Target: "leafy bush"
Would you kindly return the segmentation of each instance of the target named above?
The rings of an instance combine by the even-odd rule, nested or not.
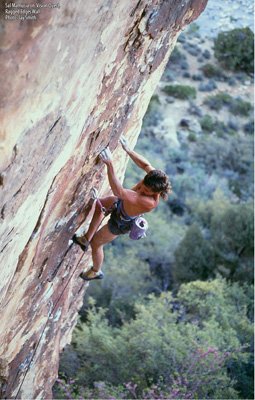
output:
[[[253,254],[254,250],[253,243],[253,208],[251,203],[243,204],[229,204],[228,200],[218,191],[212,200],[205,202],[190,204],[194,216],[199,224],[206,233],[207,241],[211,251],[211,255],[214,265],[210,277],[213,277],[217,271],[226,278],[243,282],[253,283]],[[179,247],[176,252],[179,253],[183,252],[177,261],[184,261],[189,257],[188,262],[183,263],[179,266],[181,273],[178,270],[176,276],[177,280],[179,272],[180,278],[185,275],[185,270],[197,260],[196,247],[193,255],[190,243],[185,236],[185,241],[181,242]],[[197,276],[192,279],[199,279],[203,278],[198,268],[197,271]],[[197,262],[200,266],[204,255],[202,255]],[[191,273],[188,271],[187,276]]]
[[[206,114],[201,118],[200,123],[201,127],[204,131],[209,132],[213,132],[214,128],[214,122],[211,116],[207,114]]]
[[[251,103],[243,100],[241,98],[237,98],[233,100],[230,106],[230,112],[235,115],[248,116],[249,116],[250,112],[251,110],[252,112],[253,107]]]
[[[204,75],[208,78],[217,78],[219,79],[223,77],[224,75],[222,71],[222,69],[215,65],[210,63],[206,63],[201,67],[201,71],[202,69]]]
[[[190,132],[187,138],[190,142],[196,142],[197,140],[196,134],[194,132]]]
[[[213,250],[208,241],[204,239],[200,229],[197,225],[192,225],[187,231],[185,237],[180,243],[175,253],[175,262],[173,268],[173,275],[176,281],[180,283],[185,282],[189,282],[193,280],[200,279],[204,280],[209,278],[209,277],[213,276],[215,263]]]
[[[230,127],[226,125],[221,121],[216,121],[215,126],[215,132],[217,136],[221,138],[226,136],[227,135],[235,135],[236,131],[234,129],[228,128]]]
[[[227,176],[231,188],[231,180],[234,179],[236,180],[240,189],[238,196],[245,200],[249,199],[253,194],[253,142],[252,137],[246,136],[248,137],[230,136],[227,141],[223,138],[219,138],[209,135],[211,136],[202,137],[197,143],[197,144],[193,150],[193,156],[197,164],[203,168],[207,174],[216,173],[219,177]]]
[[[228,69],[236,71],[242,71],[252,73],[254,68],[254,34],[250,28],[246,27],[247,28],[239,28],[226,32],[220,32],[214,42],[214,47],[215,57]]]
[[[170,96],[172,96],[176,98],[181,99],[183,100],[196,98],[196,89],[193,87],[186,85],[167,85],[161,90],[165,93]]]
[[[243,128],[244,128],[244,132],[249,135],[254,135],[254,120],[251,120],[245,124]]]
[[[211,109],[218,111],[224,106],[229,106],[232,102],[232,98],[229,94],[222,92],[219,93],[215,95],[213,95],[207,96],[205,100],[204,99],[204,104],[208,105]]]
[[[194,150],[194,155],[198,163],[202,163],[209,174],[211,174],[215,169],[221,172],[225,169],[237,172],[244,175],[251,169],[252,165],[253,151],[251,147],[251,140],[247,140],[250,138],[239,138],[231,137],[227,143],[224,139],[208,136],[201,139]]]
[[[94,382],[94,388],[80,386],[77,380],[64,377],[57,379],[54,389],[54,399],[78,399],[82,398],[89,399],[107,399],[111,400],[124,399],[135,399],[139,398],[151,400],[166,399],[187,399],[196,398],[198,393],[205,394],[206,392],[203,388],[206,383],[208,387],[215,387],[214,395],[217,400],[224,393],[228,396],[233,396],[237,397],[237,392],[232,388],[225,389],[222,387],[228,379],[225,372],[224,377],[219,375],[223,365],[230,359],[231,352],[220,353],[217,348],[210,347],[207,349],[198,348],[195,352],[190,355],[189,366],[187,373],[177,371],[172,379],[172,385],[164,384],[161,378],[158,383],[141,390],[138,384],[130,382],[117,386],[104,381]],[[219,389],[215,388],[218,383]],[[204,372],[209,370],[210,374]]]
[[[240,98],[234,98],[228,94],[223,92],[213,95],[209,96],[204,100],[204,104],[208,105],[211,109],[218,111],[224,106],[230,107],[228,108],[231,113],[243,116],[249,116],[250,112],[253,108],[251,103],[245,101]]]
[[[210,231],[212,236],[212,242],[215,255],[216,265],[222,266],[221,272],[231,279],[244,281],[253,282],[253,264],[254,242],[253,208],[251,204],[229,205],[224,212],[215,212],[212,218]]]
[[[106,260],[104,265],[105,273],[105,278],[96,285],[89,287],[85,296],[93,295],[97,305],[107,309],[106,316],[111,324],[115,326],[120,325],[126,321],[128,321],[135,316],[134,308],[135,302],[152,292],[154,287],[157,286],[157,280],[151,275],[149,263],[141,259],[141,255],[138,251],[141,246],[132,248],[127,245],[123,246],[125,242],[125,238],[119,238],[114,245],[105,248],[105,255]],[[82,309],[82,315],[86,316],[88,305]]]
[[[225,135],[233,135],[236,133],[235,130],[226,125],[221,121],[217,120],[218,119],[214,120],[213,119],[210,115],[206,114],[200,119],[200,123],[201,127],[205,132],[210,133],[215,132],[218,137],[225,137]]]
[[[75,386],[69,381],[69,391],[83,393],[83,397],[90,398],[89,391],[94,393],[94,397],[107,398],[171,398],[175,399],[202,398],[207,399],[240,398],[235,389],[239,384],[240,379],[245,377],[248,387],[246,391],[247,398],[252,398],[252,377],[239,375],[241,370],[233,368],[234,363],[238,366],[247,366],[250,361],[248,347],[253,337],[253,325],[246,307],[252,304],[253,292],[236,284],[230,285],[223,280],[219,279],[211,282],[195,282],[181,286],[175,299],[170,293],[163,293],[160,297],[150,296],[147,303],[141,303],[136,306],[137,313],[136,318],[118,329],[111,327],[105,318],[105,310],[96,309],[92,302],[87,324],[80,323],[75,330],[72,345],[78,356]],[[66,374],[63,362],[60,374]],[[102,390],[100,396],[93,388]],[[67,377],[73,380],[73,375]]]

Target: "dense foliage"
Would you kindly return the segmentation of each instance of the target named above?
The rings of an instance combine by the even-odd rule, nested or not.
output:
[[[253,325],[251,321],[252,291],[246,286],[242,287],[238,284],[229,285],[222,278],[209,282],[196,281],[181,286],[177,295],[173,298],[169,292],[157,297],[151,295],[145,304],[141,302],[136,304],[136,318],[117,329],[109,324],[102,308],[96,309],[93,302],[88,313],[87,324],[80,323],[73,338],[73,346],[77,355],[72,361],[72,350],[65,352],[62,362],[62,372],[75,378],[79,394],[92,399],[96,391],[85,389],[93,386],[93,382],[106,382],[113,387],[111,395],[118,389],[118,399],[123,394],[127,398],[136,398],[146,394],[148,388],[171,398],[200,398],[208,399],[213,397],[228,399],[237,398],[238,392],[243,386],[243,378],[249,383],[248,387],[243,388],[247,397],[251,396],[251,376],[244,371],[251,361],[250,344],[252,339]],[[124,384],[130,383],[134,393],[130,392]],[[243,365],[242,369],[236,369],[236,365]]]
[[[216,111],[220,110],[224,106],[229,108],[229,110],[232,114],[245,116],[249,116],[253,108],[251,103],[243,100],[240,98],[234,98],[228,94],[223,92],[221,92],[215,95],[209,96],[205,99],[204,103],[209,106],[212,110],[216,110]]]
[[[201,221],[199,225],[195,224],[190,226],[187,230],[185,236],[179,245],[175,253],[175,262],[173,266],[173,273],[177,281],[182,282],[188,282],[198,278],[203,280],[213,277],[218,273],[232,280],[253,282],[253,276],[253,204],[236,204],[230,205],[223,199],[215,199],[204,204],[200,202],[193,208],[197,215],[197,221]]]
[[[205,63],[201,68],[205,76],[205,77],[210,78],[220,79],[224,77],[223,69],[218,66],[214,66],[216,65],[209,63]]]
[[[218,60],[227,68],[231,70],[238,70],[253,73],[254,67],[254,34],[251,29],[247,27],[248,28],[239,28],[226,32],[220,32],[215,40],[215,55]]]
[[[195,98],[196,96],[196,92],[195,88],[192,87],[187,85],[168,85],[164,87],[163,90],[167,95],[172,96],[176,98],[184,100],[186,99]]]

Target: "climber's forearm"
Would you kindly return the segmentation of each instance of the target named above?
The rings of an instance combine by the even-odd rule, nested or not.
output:
[[[111,188],[114,195],[120,198],[124,197],[123,196],[124,189],[121,183],[117,177],[112,163],[110,162],[108,163],[107,164],[107,171],[109,183]]]
[[[155,169],[146,158],[142,156],[134,151],[130,150],[126,150],[127,153],[130,157],[135,163],[138,167],[146,171],[147,173],[154,169]]]

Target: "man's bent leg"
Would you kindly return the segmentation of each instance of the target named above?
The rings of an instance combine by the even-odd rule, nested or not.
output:
[[[93,269],[96,272],[100,270],[103,263],[104,256],[103,247],[106,244],[114,240],[117,236],[117,235],[112,234],[109,230],[108,225],[106,224],[95,234],[91,242],[92,251]]]
[[[108,243],[115,239],[118,236],[113,234],[109,231],[108,225],[105,225],[95,234],[91,242],[92,252],[93,266],[89,271],[83,272],[79,275],[83,280],[88,281],[96,279],[102,279],[103,277],[103,273],[101,272],[101,268],[103,261],[104,257],[103,248],[104,244]]]
[[[73,238],[74,243],[78,244],[84,250],[82,251],[87,251],[88,248],[91,240],[98,229],[104,217],[104,213],[102,212],[101,205],[107,210],[107,209],[111,208],[116,201],[117,201],[117,197],[115,196],[109,196],[104,198],[100,198],[100,203],[96,202],[96,204],[93,216],[90,224],[88,230],[85,235],[77,237],[78,236],[74,235]]]
[[[117,201],[117,197],[115,196],[107,196],[109,197],[101,198],[99,199],[101,204],[97,203],[96,201],[96,205],[94,213],[88,230],[85,236],[89,243],[91,241],[97,230],[104,217],[104,213],[101,211],[101,205],[103,206],[106,210],[110,208],[115,203],[113,202]]]

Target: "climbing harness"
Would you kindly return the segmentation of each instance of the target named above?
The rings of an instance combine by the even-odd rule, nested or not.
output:
[[[91,197],[99,206],[101,210],[105,217],[104,218],[111,213],[111,212],[114,208],[114,205],[108,208],[108,209],[103,206],[100,200],[97,189],[93,187],[91,190]],[[98,227],[100,226],[103,220],[100,223],[100,225]]]

